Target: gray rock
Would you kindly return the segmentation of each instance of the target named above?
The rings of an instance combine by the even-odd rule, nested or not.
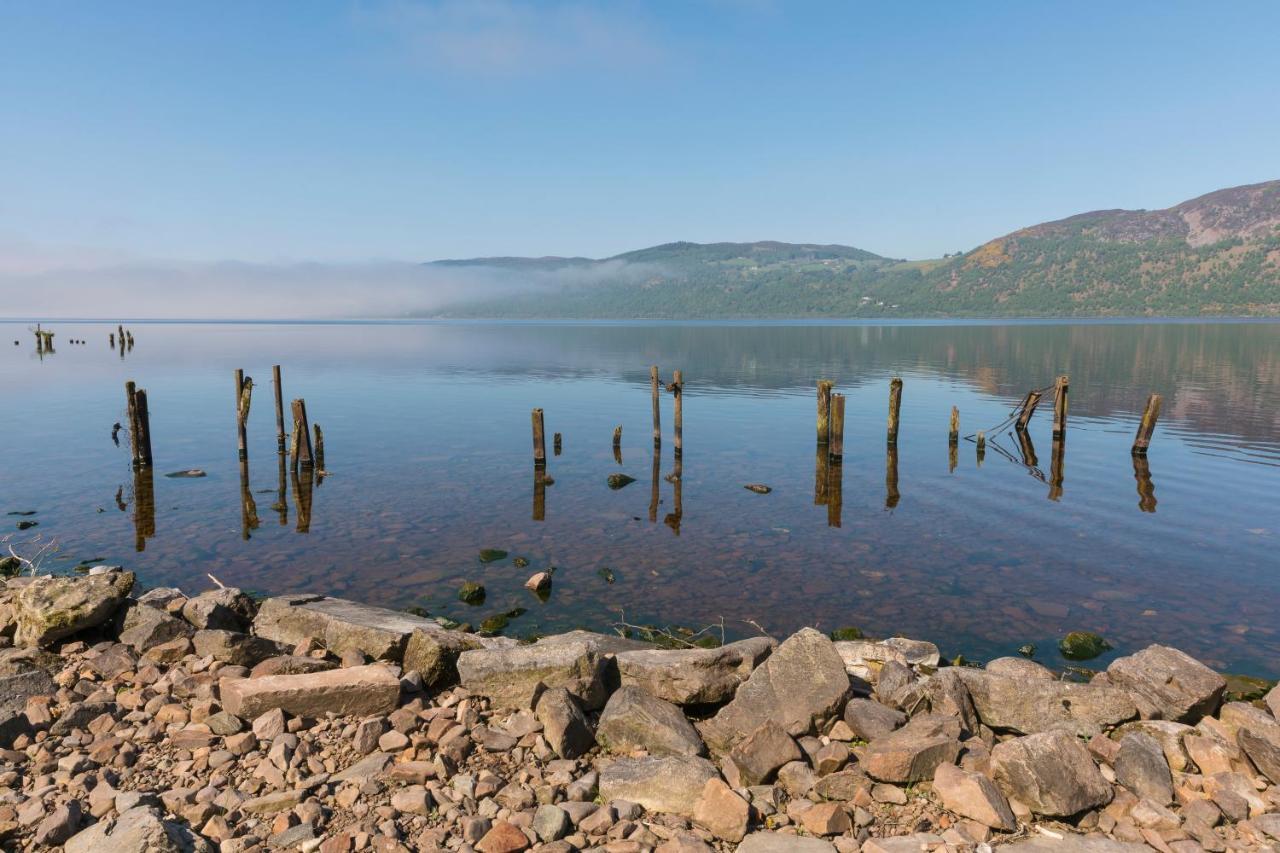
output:
[[[13,602],[17,625],[14,644],[21,646],[47,646],[58,640],[86,629],[103,625],[112,619],[134,584],[135,576],[132,572],[116,572],[90,577],[40,577],[21,587]]]
[[[1145,844],[1124,842],[1097,835],[1085,836],[1066,834],[1060,839],[1041,837],[1034,837],[1014,842],[999,848],[1003,851],[1022,853],[1150,853],[1151,848]]]
[[[23,659],[15,657],[0,670],[0,714],[21,712],[25,708],[28,697],[41,695],[53,695],[58,688],[48,670]]]
[[[647,650],[622,652],[615,655],[621,684],[638,686],[654,696],[679,705],[719,704],[731,699],[739,686],[772,651],[776,643],[769,637],[757,637],[728,644],[716,649]]]
[[[1046,667],[1034,661],[1022,657],[1011,656],[994,659],[986,664],[985,670],[991,674],[1028,681],[1034,681],[1053,682],[1058,680],[1056,675]]]
[[[1012,678],[970,668],[956,668],[965,683],[980,721],[994,730],[1019,734],[1030,734],[1062,728],[1084,738],[1138,716],[1138,709],[1126,691],[1110,687],[1054,681],[1050,682]]]
[[[82,815],[82,807],[78,800],[72,799],[60,803],[38,826],[33,839],[38,845],[55,847],[63,844],[78,830]]]
[[[233,631],[214,629],[196,631],[192,639],[195,652],[199,657],[210,657],[221,662],[236,666],[253,667],[269,658],[280,656],[283,651],[277,643],[267,639]]]
[[[972,696],[965,681],[965,674],[972,671],[965,667],[948,667],[918,682],[898,695],[899,702],[908,713],[913,715],[926,708],[932,714],[948,716],[957,718],[966,732],[976,732],[979,727],[979,719]],[[910,703],[905,700],[912,696]]]
[[[873,683],[878,680],[878,673],[886,663],[893,662],[918,671],[936,669],[940,662],[940,654],[937,646],[932,643],[904,638],[891,638],[883,641],[861,640],[841,641],[834,644],[849,675]]]
[[[160,811],[152,807],[139,806],[123,812],[113,821],[101,821],[71,837],[65,844],[65,853],[162,853],[213,853],[215,848],[207,841],[183,825],[162,820]]]
[[[991,754],[992,773],[997,784],[1006,795],[1023,803],[1036,814],[1054,817],[1067,817],[1110,802],[1112,790],[1093,762],[1087,750],[1076,737],[1064,730],[1055,730],[1016,738],[997,744]]]
[[[54,736],[60,737],[68,734],[75,729],[83,729],[93,720],[105,713],[114,713],[117,707],[114,702],[96,701],[91,702],[87,701],[70,705],[50,726],[49,733]]]
[[[543,804],[536,810],[532,823],[532,827],[535,833],[542,842],[548,843],[558,840],[568,833],[571,826],[568,813],[563,809],[555,805]]]
[[[207,591],[189,599],[183,606],[182,613],[184,619],[198,629],[212,629],[247,632],[253,621],[256,610],[256,605],[253,599],[237,588],[225,587],[214,590]]]
[[[885,736],[901,726],[907,721],[906,715],[877,701],[863,698],[853,698],[845,705],[844,720],[856,736],[862,740],[869,741]]]
[[[225,710],[243,719],[253,719],[270,710],[278,709],[296,716],[320,718],[329,713],[340,715],[367,715],[388,714],[397,707],[400,691],[399,679],[390,669],[381,665],[368,665],[307,674],[271,676],[256,678],[221,679],[219,683],[220,699]]]
[[[258,678],[273,675],[293,675],[325,671],[339,668],[335,662],[324,659],[307,656],[291,655],[277,655],[263,660],[253,667],[249,677]]]
[[[1142,651],[1113,661],[1105,672],[1095,677],[1094,682],[1123,688],[1132,693],[1144,719],[1162,719],[1194,725],[1199,719],[1216,711],[1226,686],[1224,678],[1200,662],[1178,650],[1160,645],[1151,645]]]
[[[905,664],[894,660],[885,662],[876,674],[875,685],[875,697],[884,704],[906,710],[907,698],[919,680],[918,674]],[[911,701],[909,706],[914,708],[915,702]]]
[[[351,651],[359,651],[374,660],[402,661],[410,637],[415,630],[444,630],[435,620],[343,599],[317,595],[299,594],[269,598],[262,602],[254,622],[254,634],[288,645],[295,645],[309,637],[317,639],[333,654],[341,656]]]
[[[617,753],[627,753],[642,749],[653,755],[700,755],[705,753],[705,747],[699,735],[680,709],[671,703],[655,697],[639,687],[623,686],[611,696],[600,717],[596,732],[596,740],[607,750]]]
[[[1125,735],[1121,740],[1114,768],[1117,781],[1140,798],[1150,799],[1162,805],[1167,805],[1173,802],[1174,793],[1172,776],[1162,745],[1149,734],[1136,731]]]
[[[182,637],[190,637],[194,631],[191,625],[183,620],[173,617],[159,607],[140,602],[129,602],[119,620],[120,627],[119,640],[140,654],[154,647]]]
[[[744,788],[758,785],[770,780],[776,771],[788,763],[802,759],[803,753],[790,735],[775,721],[767,720],[737,744],[729,752],[724,763],[726,778],[735,788]]]
[[[1260,773],[1274,784],[1280,785],[1280,740],[1267,737],[1247,728],[1240,728],[1237,733],[1237,743]]]
[[[1275,719],[1280,720],[1280,684],[1270,690],[1265,696],[1264,701]]]
[[[836,853],[835,846],[823,839],[778,832],[760,831],[746,836],[737,849],[738,853]]]
[[[1184,745],[1184,737],[1199,734],[1194,728],[1182,723],[1162,720],[1138,720],[1123,724],[1110,736],[1117,742],[1130,732],[1141,732],[1155,739],[1160,745],[1170,769],[1176,772],[1187,771],[1190,763],[1188,753]]]
[[[413,629],[408,639],[403,657],[404,671],[419,671],[425,685],[429,687],[452,684],[458,681],[457,660],[462,652],[484,647],[479,639],[460,631],[446,629],[441,626],[424,626]]]
[[[601,770],[599,784],[600,797],[605,801],[624,800],[636,803],[651,811],[675,814],[691,819],[707,781],[719,775],[714,766],[704,758],[687,756],[667,756],[663,757],[628,758],[620,759]]]
[[[136,601],[141,604],[149,605],[162,610],[166,609],[169,604],[187,598],[178,587],[158,587],[146,591],[137,597]]]
[[[842,710],[850,692],[850,681],[843,662],[830,639],[813,629],[805,628],[785,640],[765,662],[761,664],[739,688],[733,700],[700,728],[704,739],[713,750],[727,751],[738,741],[771,719],[795,737],[813,730],[816,723],[828,719]]]
[[[543,734],[557,755],[565,759],[575,759],[589,751],[595,743],[588,721],[577,700],[563,686],[545,690],[537,700],[536,717],[543,727]]]
[[[603,656],[612,657],[618,654],[634,651],[651,650],[656,648],[653,643],[631,639],[612,634],[605,634],[583,630],[574,630],[564,633],[545,636],[538,639],[534,645],[543,647],[571,643],[584,643],[593,651]]]
[[[965,770],[950,764],[942,764],[937,768],[933,782],[934,791],[938,794],[944,807],[962,817],[977,821],[988,827],[1005,831],[1016,830],[1017,823],[1007,800],[992,781],[983,774]]]
[[[488,697],[497,708],[528,708],[543,687],[564,687],[578,699],[587,710],[601,708],[608,697],[604,679],[608,660],[584,641],[571,641],[552,644],[469,650],[461,653],[457,661],[460,684],[470,692]]]
[[[923,715],[915,718],[904,727],[872,741],[861,757],[860,766],[870,777],[883,782],[906,784],[932,779],[939,765],[954,763],[960,752],[960,723],[958,719],[939,715]]]

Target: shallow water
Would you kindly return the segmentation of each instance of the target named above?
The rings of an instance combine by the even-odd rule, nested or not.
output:
[[[1034,642],[1043,661],[1059,665],[1055,639],[1075,628],[1100,632],[1123,654],[1154,641],[1176,645],[1220,668],[1275,677],[1280,662],[1280,325],[1259,323],[807,325],[669,324],[134,324],[135,347],[122,358],[108,346],[106,324],[56,323],[55,353],[38,356],[27,324],[0,324],[0,383],[6,403],[0,512],[35,510],[39,526],[18,534],[14,517],[0,516],[14,541],[56,540],[60,551],[46,566],[61,571],[82,560],[118,562],[138,571],[144,584],[204,589],[210,572],[222,582],[264,592],[313,590],[473,621],[517,607],[528,608],[507,630],[512,634],[627,622],[701,627],[723,619],[729,635],[752,632],[749,621],[780,634],[806,624],[933,639],[950,655],[989,658]],[[947,439],[950,406],[959,406],[963,435],[998,424],[1029,388],[1050,385],[1057,374],[1070,374],[1069,435],[1055,455],[1047,400],[1031,423],[1034,464],[1011,435],[992,440],[980,466],[973,442],[961,441],[952,468]],[[285,401],[301,396],[325,435],[327,476],[311,486],[286,476],[281,510],[270,365],[282,364]],[[814,381],[831,377],[847,396],[845,455],[839,481],[820,475],[814,437]],[[670,395],[662,395],[664,442],[653,478],[648,365],[684,370],[684,450],[677,508]],[[155,464],[151,479],[131,472],[127,435],[112,443],[111,424],[124,420],[124,380],[133,379],[149,393]],[[254,376],[248,490],[242,490],[236,447],[233,369]],[[1128,448],[1149,392],[1163,393],[1165,403],[1146,468],[1135,467]],[[529,411],[545,409],[550,477],[539,515],[530,448]],[[905,380],[896,467],[886,452],[885,425],[889,377]],[[545,603],[521,587],[530,572],[557,569]],[[455,597],[467,578],[487,585],[485,604],[470,608]],[[529,568],[478,560],[482,547],[528,558]],[[611,434],[623,424],[622,465],[613,458]],[[605,479],[617,471],[637,481],[614,492]],[[205,469],[205,478],[169,479],[165,472]],[[840,507],[814,503],[838,487]],[[563,433],[563,454],[551,455],[553,432]],[[773,488],[766,496],[742,488],[757,481]],[[135,496],[154,492],[154,514]]]

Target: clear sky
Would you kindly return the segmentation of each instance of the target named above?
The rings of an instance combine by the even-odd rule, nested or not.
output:
[[[929,257],[968,248],[1021,226],[1100,207],[1162,207],[1225,186],[1280,178],[1280,2],[812,2],[697,0],[661,3],[466,0],[378,2],[78,2],[6,0],[0,4],[0,250],[17,267],[131,258],[248,262],[413,260],[495,254],[610,254],[661,242],[770,239],[846,243],[894,257]]]

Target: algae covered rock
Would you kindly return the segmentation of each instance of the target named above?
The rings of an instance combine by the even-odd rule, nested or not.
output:
[[[18,646],[45,646],[85,629],[102,625],[113,618],[134,584],[136,576],[131,572],[112,572],[88,577],[41,577],[22,588],[14,600],[17,625],[15,641]]]
[[[1105,639],[1096,633],[1080,631],[1070,633],[1059,642],[1059,649],[1063,656],[1071,660],[1089,660],[1097,657],[1112,647]]]
[[[482,584],[475,582],[469,581],[462,584],[458,593],[458,598],[465,603],[475,605],[481,604],[485,599],[485,588]]]

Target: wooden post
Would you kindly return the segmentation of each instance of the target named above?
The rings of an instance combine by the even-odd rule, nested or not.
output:
[[[251,537],[251,531],[257,529],[260,525],[255,499],[250,488],[249,467],[247,458],[242,458],[239,463],[242,518],[242,539],[248,541]]]
[[[553,452],[555,456],[560,456],[562,451],[562,438],[561,433],[557,432],[553,436]]]
[[[1041,392],[1032,390],[1024,398],[1020,409],[1020,413],[1015,424],[1015,429],[1019,432],[1025,431],[1029,422],[1035,411],[1042,397]]]
[[[832,461],[842,460],[843,450],[844,424],[845,412],[845,396],[841,394],[832,394],[830,398],[830,423],[828,447],[829,456]]]
[[[325,467],[324,460],[324,437],[320,425],[317,423],[313,425],[314,437],[313,449],[315,461],[315,466],[319,471],[323,472]]]
[[[886,458],[886,490],[885,509],[894,509],[900,501],[898,470],[898,451],[896,443],[887,444]]]
[[[1152,394],[1148,397],[1142,418],[1139,424],[1131,452],[1136,455],[1146,455],[1148,451],[1152,437],[1162,407],[1162,396],[1158,394]]]
[[[959,439],[959,412],[958,407],[953,406],[951,412],[949,430],[949,444],[956,445]]]
[[[900,378],[896,377],[891,380],[890,387],[890,394],[887,437],[889,444],[896,444],[899,430],[899,417],[903,382]]]
[[[1038,464],[1038,458],[1029,432],[1017,432],[1022,458],[1022,463],[1029,468],[1035,468]]]
[[[661,443],[660,402],[659,397],[660,383],[658,366],[654,365],[650,369],[651,398],[652,408],[653,442],[655,447],[659,447]]]
[[[277,427],[278,453],[282,454],[286,453],[286,435],[284,427],[284,414],[282,392],[281,369],[280,365],[274,365],[272,369],[272,376]]]
[[[310,469],[314,467],[314,459],[309,424],[304,401],[301,397],[292,401],[291,409],[297,435],[297,445],[295,455],[295,467]],[[309,491],[311,485],[307,483]]]
[[[110,346],[114,351],[115,347],[115,332],[110,332],[109,335]]]
[[[237,403],[236,409],[237,415],[238,455],[239,460],[247,460],[247,423],[250,409],[253,383],[251,377],[245,377],[242,370],[236,369]]]
[[[295,529],[300,533],[308,533],[310,527],[314,480],[314,471],[309,465],[295,472],[292,478],[294,488],[297,520]]]
[[[682,456],[683,445],[682,436],[682,406],[683,376],[681,370],[674,370],[673,375],[674,415],[674,450],[676,458]]]
[[[949,473],[953,473],[958,465],[958,443],[949,443],[948,448],[948,457]]]
[[[534,408],[531,414],[533,445],[534,467],[545,467],[546,462],[545,453],[544,421],[542,408]]]
[[[136,385],[134,381],[130,380],[125,383],[127,407],[127,421],[129,425],[129,434],[131,454],[131,462],[134,467],[138,467],[140,460],[140,454],[138,440],[139,429],[138,425],[136,403]]]
[[[138,389],[135,393],[135,407],[139,430],[138,444],[139,452],[139,459],[138,464],[145,467],[151,466],[153,462],[147,393],[144,389]]]
[[[1134,473],[1139,499],[1138,506],[1141,511],[1147,513],[1156,513],[1157,502],[1148,459],[1145,454],[1134,454],[1132,457],[1134,469]]]
[[[1053,435],[1054,439],[1064,439],[1067,425],[1069,377],[1064,375],[1057,379],[1055,391]]]
[[[817,383],[817,442],[823,445],[828,444],[830,431],[830,407],[832,388],[834,383],[830,380],[821,379]]]
[[[301,425],[295,420],[292,427],[290,442],[289,457],[291,460],[291,471],[297,472],[299,465],[299,449],[301,445],[302,438],[301,433]]]

